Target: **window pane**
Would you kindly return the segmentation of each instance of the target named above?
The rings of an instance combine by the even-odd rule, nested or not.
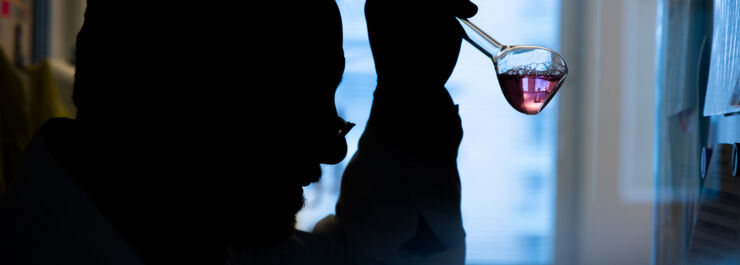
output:
[[[464,137],[460,147],[458,162],[462,185],[462,202],[463,220],[467,235],[467,260],[469,264],[545,264],[551,262],[554,214],[557,96],[540,115],[530,116],[518,113],[506,102],[498,85],[492,61],[464,42],[456,69],[447,86],[456,103],[460,105],[460,113],[463,123]],[[336,95],[339,112],[345,119],[357,123],[357,127],[347,136],[350,156],[337,166],[323,166],[324,174],[321,182],[306,188],[307,205],[299,214],[299,229],[310,230],[315,223],[328,214],[333,213],[338,195],[342,171],[354,151],[369,114],[376,77],[366,33],[362,0],[338,0],[343,19],[345,52],[347,67]],[[541,45],[559,50],[560,0],[528,0],[524,1],[480,0],[475,2],[479,7],[479,13],[471,20],[504,44]]]

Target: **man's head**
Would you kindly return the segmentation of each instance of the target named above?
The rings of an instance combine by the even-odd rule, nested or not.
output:
[[[297,212],[303,204],[302,186],[318,180],[320,173],[319,163],[335,163],[345,155],[347,143],[337,134],[343,124],[336,114],[334,94],[344,68],[341,25],[338,8],[332,0],[281,2],[277,4],[174,4],[150,3],[137,7],[127,3],[99,0],[89,0],[84,25],[78,36],[74,102],[78,108],[78,120],[91,157],[102,170],[115,168],[111,174],[127,178],[126,183],[116,183],[124,196],[106,195],[129,204],[160,209],[140,212],[150,212],[200,232],[214,235],[233,244],[268,245],[285,238],[292,230]]]

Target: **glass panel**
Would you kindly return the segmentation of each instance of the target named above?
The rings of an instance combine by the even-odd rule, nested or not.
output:
[[[702,117],[702,110],[712,112],[711,107],[722,107],[722,111],[729,105],[711,104],[707,98],[707,108],[703,108],[709,73],[710,55],[713,55],[712,42],[713,12],[713,0],[660,0],[658,4],[658,52],[656,77],[657,81],[657,113],[656,121],[657,156],[655,222],[655,233],[653,243],[654,264],[694,264],[687,261],[691,239],[699,207],[700,196],[704,179],[700,178],[701,174],[700,162],[702,145],[711,148],[719,138],[709,138],[708,133],[723,132],[716,123],[710,128],[706,118]],[[726,1],[731,6],[738,5]],[[709,166],[702,161],[701,165]],[[720,161],[715,156],[715,162]],[[711,149],[707,153],[712,154]]]

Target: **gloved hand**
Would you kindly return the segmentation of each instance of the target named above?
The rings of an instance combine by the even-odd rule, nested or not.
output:
[[[460,120],[456,107],[444,86],[451,74],[457,61],[462,39],[460,34],[463,30],[455,17],[467,18],[473,16],[477,11],[477,6],[467,0],[367,0],[365,9],[369,38],[378,77],[378,83],[374,96],[373,108],[369,122],[388,140],[405,149],[424,154],[432,154],[442,152],[456,151],[462,136]]]
[[[368,28],[369,38],[375,62],[379,85],[385,85],[389,83],[413,84],[417,87],[428,85],[443,85],[451,75],[459,53],[461,41],[460,33],[462,29],[455,17],[467,18],[473,16],[477,11],[477,6],[467,0],[366,0],[365,12]]]

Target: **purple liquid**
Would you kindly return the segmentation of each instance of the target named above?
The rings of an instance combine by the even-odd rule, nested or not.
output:
[[[550,98],[559,88],[562,83],[560,81],[564,76],[561,72],[557,72],[529,70],[518,70],[514,69],[497,75],[501,88],[506,99],[512,107],[520,112],[531,115],[537,114],[548,103]]]

